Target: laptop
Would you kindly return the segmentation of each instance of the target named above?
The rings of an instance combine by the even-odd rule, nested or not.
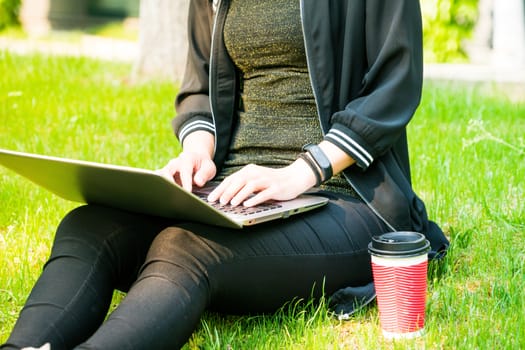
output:
[[[287,217],[323,206],[329,201],[326,197],[305,194],[288,201],[270,201],[254,207],[233,206],[207,202],[206,197],[211,188],[196,189],[193,194],[155,171],[131,167],[113,165],[0,149],[0,164],[65,199],[76,202],[102,205],[140,213],[233,228],[240,228],[276,219]]]

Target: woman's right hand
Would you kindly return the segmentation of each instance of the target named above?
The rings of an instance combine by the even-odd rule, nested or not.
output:
[[[171,159],[165,167],[160,170],[160,174],[168,178],[172,179],[186,190],[191,192],[194,185],[201,187],[214,177],[216,173],[216,168],[215,164],[211,158],[202,153],[196,153],[184,151],[177,158]]]
[[[175,158],[170,160],[167,165],[160,169],[160,174],[174,181],[188,191],[192,191],[193,184],[199,187],[204,186],[208,181],[215,177],[217,170],[216,166],[212,159],[213,155],[214,143],[213,135],[204,131],[196,131],[185,138],[182,152]]]

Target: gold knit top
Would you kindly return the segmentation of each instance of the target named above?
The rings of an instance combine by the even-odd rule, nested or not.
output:
[[[299,0],[231,0],[224,28],[224,41],[229,54],[241,75],[242,86],[241,97],[241,109],[228,156],[221,173],[222,177],[232,173],[250,163],[271,167],[283,167],[295,161],[305,143],[319,143],[323,139],[308,71],[300,17]],[[343,192],[349,192],[349,185],[342,177],[337,175],[322,186],[327,189]]]

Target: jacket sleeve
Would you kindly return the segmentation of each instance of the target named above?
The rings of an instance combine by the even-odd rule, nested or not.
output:
[[[385,153],[397,140],[402,134],[420,102],[423,70],[422,53],[422,29],[420,8],[418,0],[397,0],[393,1],[375,0],[366,0],[364,27],[364,60],[367,66],[358,96],[350,101],[344,109],[333,114],[331,120],[331,129],[325,134],[325,139],[337,145],[353,158],[361,168],[367,169],[377,157]]]
[[[215,130],[214,124],[212,118],[209,97],[209,63],[211,44],[211,39],[214,14],[209,0],[191,0],[189,6],[188,29],[188,52],[183,80],[178,94],[176,98],[175,105],[177,115],[172,122],[173,129],[181,144],[186,136],[190,133],[197,130],[204,130],[214,134]]]

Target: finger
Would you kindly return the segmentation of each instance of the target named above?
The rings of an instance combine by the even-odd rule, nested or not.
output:
[[[211,160],[207,160],[202,162],[201,166],[196,172],[193,180],[196,185],[200,187],[204,186],[205,184],[215,176],[216,172],[216,167],[213,161]]]
[[[219,199],[223,192],[224,188],[226,188],[226,182],[228,181],[228,177],[226,177],[226,178],[222,180],[220,184],[215,187],[209,194],[207,198],[207,200],[211,202],[215,202]]]
[[[223,204],[229,203],[232,198],[244,187],[249,179],[253,179],[254,177],[258,177],[257,167],[253,165],[249,165],[236,172],[228,176],[212,191],[208,197],[208,200],[214,202],[218,200]]]
[[[162,169],[163,173],[170,177],[173,181],[187,190],[191,192],[191,176],[192,174],[191,165],[188,165],[188,161],[187,163],[181,154],[179,157],[170,160],[167,165]]]
[[[228,186],[224,188],[219,198],[219,202],[224,205],[230,203],[231,199],[243,188],[245,182],[231,181]]]
[[[173,182],[174,181],[173,177],[169,171],[166,167],[159,169],[155,171],[157,174]]]
[[[242,188],[242,183],[235,179],[239,177],[234,174],[227,177],[209,194],[208,200],[213,202],[218,201],[222,204],[226,204],[230,202],[231,198]]]
[[[244,186],[231,198],[230,203],[233,206],[237,206],[241,204],[250,197],[254,195],[254,193],[258,191],[259,190],[257,186],[256,186],[254,182],[249,182],[251,183],[248,183]]]
[[[160,174],[160,175],[172,181],[175,181],[175,175],[177,171],[177,167],[176,162],[177,164],[177,159],[175,158],[169,161],[164,167],[156,171]]]
[[[178,174],[180,181],[181,186],[186,190],[190,192],[192,191],[193,183],[193,167],[191,164],[187,163],[183,163],[180,168]]]
[[[253,196],[245,200],[242,204],[247,207],[252,207],[272,199],[274,199],[272,195],[270,190],[264,190],[254,194]]]

